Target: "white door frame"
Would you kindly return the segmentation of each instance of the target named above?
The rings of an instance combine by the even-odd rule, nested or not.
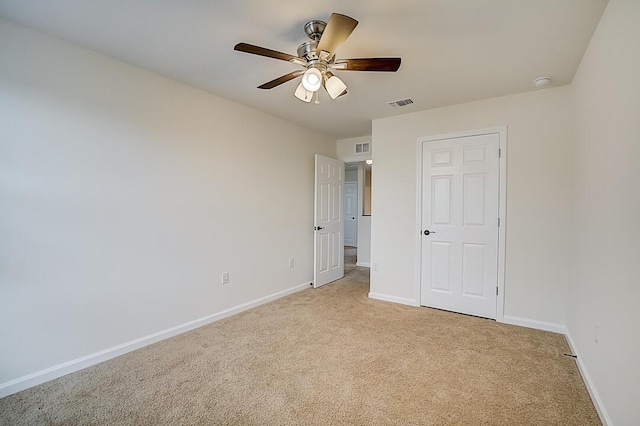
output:
[[[499,142],[500,155],[499,164],[499,203],[498,212],[500,224],[498,231],[498,284],[496,322],[504,322],[504,313],[506,238],[506,199],[507,131],[507,126],[498,127],[421,137],[417,138],[417,167],[416,220],[416,233],[415,244],[416,250],[415,269],[415,306],[420,306],[422,274],[421,266],[422,252],[422,202],[423,178],[422,174],[423,168],[423,143],[463,137],[491,134],[499,134]]]

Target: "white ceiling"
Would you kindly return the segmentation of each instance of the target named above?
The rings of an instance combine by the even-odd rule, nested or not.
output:
[[[283,118],[338,139],[371,134],[371,119],[465,102],[534,90],[532,79],[550,75],[555,86],[570,83],[596,26],[606,6],[607,0],[352,0],[348,1],[222,0],[0,0],[0,16],[146,69]],[[297,79],[270,90],[258,90],[256,86],[299,68],[291,63],[234,51],[233,46],[241,41],[296,55],[297,46],[307,40],[302,27],[310,19],[327,20],[332,12],[345,14],[359,20],[359,25],[338,52],[337,58],[402,56],[402,64],[398,73],[337,72],[348,86],[348,94],[334,101],[322,92],[320,105],[302,103],[293,96]],[[412,96],[416,104],[395,110],[387,102]]]

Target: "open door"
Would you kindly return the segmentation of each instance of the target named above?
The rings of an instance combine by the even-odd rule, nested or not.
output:
[[[316,288],[344,277],[344,246],[343,242],[344,234],[343,199],[344,177],[344,162],[319,155],[315,155],[315,179],[314,244],[314,287]]]

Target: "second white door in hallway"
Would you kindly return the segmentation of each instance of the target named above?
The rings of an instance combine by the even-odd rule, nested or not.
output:
[[[357,182],[345,182],[344,187],[344,208],[345,222],[344,245],[349,246],[357,246],[357,237],[358,199]]]

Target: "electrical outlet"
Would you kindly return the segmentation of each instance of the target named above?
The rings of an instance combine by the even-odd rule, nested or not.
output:
[[[295,264],[295,258],[291,257],[290,259],[289,257],[289,268],[294,268]]]
[[[375,271],[379,271],[380,269],[380,263],[378,262],[374,262],[373,265],[373,270]]]
[[[600,326],[597,322],[594,327],[594,342],[597,344],[599,344]]]
[[[222,284],[229,284],[230,280],[229,272],[226,272],[222,273]]]

